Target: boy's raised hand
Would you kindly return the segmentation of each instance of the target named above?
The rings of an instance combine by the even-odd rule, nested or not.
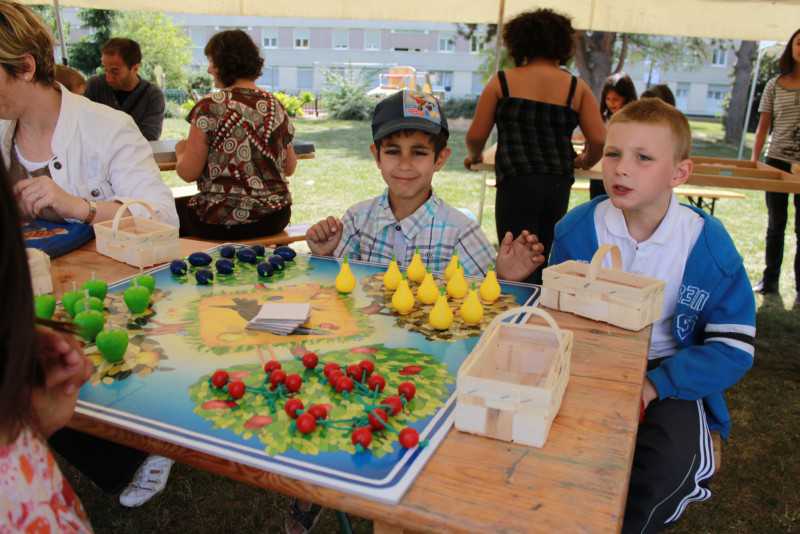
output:
[[[335,217],[329,216],[310,227],[306,234],[306,238],[309,248],[314,255],[324,256],[328,256],[332,255],[341,239],[343,227],[342,221]]]
[[[496,265],[497,274],[499,278],[511,281],[522,281],[529,277],[545,260],[543,253],[544,248],[536,235],[524,230],[515,240],[511,232],[506,232],[498,251]]]

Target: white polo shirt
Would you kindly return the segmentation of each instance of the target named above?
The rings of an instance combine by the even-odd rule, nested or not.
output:
[[[687,260],[703,228],[704,222],[702,217],[687,207],[681,205],[673,193],[666,215],[650,238],[642,242],[638,242],[630,236],[622,211],[614,206],[608,198],[597,205],[594,215],[598,244],[613,244],[620,248],[623,271],[655,278],[666,281],[662,314],[662,318],[653,325],[649,354],[650,360],[673,355],[677,349],[677,344],[672,334],[671,324],[677,302]],[[611,256],[606,256],[603,267],[611,268]]]

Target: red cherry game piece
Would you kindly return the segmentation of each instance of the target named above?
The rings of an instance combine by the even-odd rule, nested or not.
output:
[[[362,373],[362,368],[357,364],[353,364],[348,366],[347,367],[347,375],[351,377],[354,381],[361,381]]]
[[[317,425],[316,420],[312,414],[306,413],[302,413],[296,420],[296,425],[299,432],[303,434],[308,434],[314,431]]]
[[[281,363],[276,360],[271,360],[264,365],[264,372],[268,375],[269,375],[275,370],[281,369],[282,368]]]
[[[335,387],[336,391],[340,393],[345,391],[350,392],[353,390],[354,386],[353,380],[346,376],[340,376],[336,382],[336,386]]]
[[[273,390],[280,384],[284,382],[286,378],[286,374],[282,369],[277,369],[270,374],[270,383]]]
[[[371,443],[372,439],[372,433],[369,427],[361,427],[354,430],[351,436],[351,442],[355,445],[360,445],[365,448],[368,448]]]
[[[228,384],[228,392],[231,397],[235,399],[239,399],[243,397],[246,390],[246,385],[241,381],[233,381]]]
[[[317,354],[313,352],[307,352],[302,357],[302,363],[304,367],[308,369],[312,369],[316,368],[319,360]]]
[[[381,404],[391,406],[391,413],[390,415],[394,416],[400,413],[403,409],[403,404],[401,398],[398,396],[389,396],[382,400]]]
[[[330,363],[325,364],[324,369],[323,367],[324,375],[329,379],[329,375],[334,371],[340,371],[341,369],[342,368],[338,364],[334,362],[330,362]]]
[[[377,389],[381,393],[383,391],[386,385],[386,381],[382,376],[374,374],[367,379],[367,385],[368,389],[373,390],[373,391]]]
[[[225,386],[228,382],[229,378],[229,374],[223,370],[218,370],[213,373],[211,379],[212,385],[217,388],[221,388]]]
[[[287,389],[290,393],[294,393],[300,390],[303,382],[302,378],[297,374],[293,374],[287,376],[285,380],[285,385]]]
[[[373,430],[383,430],[385,427],[385,423],[388,422],[388,416],[384,410],[379,408],[377,408],[368,414],[368,419],[371,426]]]
[[[415,447],[419,442],[419,436],[417,431],[414,428],[408,427],[399,432],[399,441],[402,446],[407,449]]]
[[[345,376],[342,372],[341,370],[334,370],[328,377],[329,384],[335,389],[338,379]]]
[[[302,410],[304,407],[302,400],[295,398],[287,400],[284,406],[284,410],[290,418],[295,419],[297,418],[297,410]]]
[[[363,371],[367,371],[366,372],[368,378],[374,372],[375,368],[375,367],[374,363],[370,360],[362,360],[359,364]]]
[[[306,411],[319,420],[322,419],[322,420],[327,419],[328,415],[327,409],[321,405],[317,404],[312,406]]]
[[[402,382],[398,387],[398,393],[404,397],[405,397],[407,401],[410,401],[415,397],[416,389],[414,384],[410,382]]]

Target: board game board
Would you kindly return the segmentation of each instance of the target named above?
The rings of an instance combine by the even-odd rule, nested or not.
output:
[[[333,287],[340,263],[331,259],[298,255],[285,269],[268,278],[259,277],[255,265],[238,262],[233,275],[216,275],[212,285],[198,285],[193,275],[174,276],[167,265],[150,271],[157,283],[150,310],[134,317],[123,304],[122,292],[132,284],[130,278],[111,285],[105,301],[107,327],[127,328],[131,339],[123,361],[112,364],[104,360],[93,345],[86,349],[95,366],[94,374],[81,391],[77,411],[136,432],[230,460],[373,499],[394,503],[399,501],[452,425],[456,373],[483,329],[498,313],[520,304],[535,305],[539,288],[524,284],[502,284],[503,294],[497,302],[487,306],[480,325],[468,326],[456,322],[450,330],[436,332],[427,323],[427,305],[401,318],[386,306],[391,297],[380,284],[386,267],[351,261],[351,268],[358,282],[352,294],[340,295]],[[298,394],[309,407],[312,402],[324,406],[333,419],[356,418],[364,400],[355,395],[344,396],[327,386],[320,373],[305,369],[299,357],[312,351],[319,357],[319,368],[332,360],[344,366],[369,359],[387,383],[381,397],[396,395],[399,383],[410,381],[416,386],[416,396],[388,423],[397,430],[410,426],[417,430],[424,446],[404,449],[394,433],[377,431],[368,450],[353,445],[350,432],[336,427],[306,435],[298,432],[280,402],[277,407],[262,395],[244,396],[238,404],[212,385],[210,377],[219,369],[255,390],[264,385],[264,364],[276,358],[286,372],[303,376],[303,388]],[[300,331],[287,336],[249,330],[244,327],[264,302],[310,302],[312,316]],[[221,246],[207,251],[217,260]]]

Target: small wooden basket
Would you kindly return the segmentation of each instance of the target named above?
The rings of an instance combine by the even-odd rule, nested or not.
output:
[[[34,295],[39,295],[53,292],[53,288],[51,272],[51,263],[49,255],[42,251],[34,248],[26,248],[32,287]]]
[[[606,244],[599,247],[589,264],[572,260],[544,269],[541,302],[544,306],[554,309],[569,312],[631,330],[638,331],[661,318],[664,295],[665,283],[661,280],[623,272],[620,252],[617,246]],[[603,259],[609,251],[612,255],[612,269],[601,268]]]
[[[480,340],[459,370],[457,381],[457,403],[455,413],[455,427],[461,431],[540,448],[545,443],[552,423],[559,410],[569,377],[573,335],[571,331],[561,330],[549,314],[540,308],[518,307],[498,315],[486,329]],[[548,326],[509,323],[502,320],[525,313],[536,315],[544,319]]]
[[[146,202],[136,200],[123,203],[117,211],[113,220],[100,222],[93,225],[95,231],[97,252],[136,267],[145,267],[169,261],[179,255],[180,250],[178,229],[155,219],[155,210]],[[123,217],[124,212],[129,210],[129,205],[138,204],[145,207],[151,214],[152,219],[130,216]]]

